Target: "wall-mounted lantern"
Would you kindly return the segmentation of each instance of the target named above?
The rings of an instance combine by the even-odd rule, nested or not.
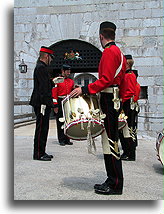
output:
[[[23,58],[22,61],[20,65],[19,66],[19,71],[22,73],[26,73],[27,71],[27,65],[25,64]]]

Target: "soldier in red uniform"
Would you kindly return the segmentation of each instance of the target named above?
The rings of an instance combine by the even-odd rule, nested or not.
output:
[[[98,69],[99,79],[94,82],[80,88],[80,87],[73,90],[70,95],[74,97],[78,96],[82,94],[95,94],[101,91],[101,96],[100,100],[101,108],[106,117],[104,121],[105,129],[102,140],[104,159],[107,174],[107,178],[105,182],[101,184],[95,184],[94,187],[96,193],[99,194],[113,195],[118,194],[122,194],[123,186],[123,179],[122,164],[120,159],[120,155],[118,147],[118,122],[119,108],[120,104],[118,95],[119,93],[119,86],[125,74],[126,66],[126,60],[120,50],[115,43],[115,37],[116,25],[111,22],[104,22],[100,24],[100,29],[99,33],[100,39],[101,44],[104,50],[100,61]]]
[[[137,81],[136,88],[134,98],[134,102],[138,102],[141,89],[140,86],[140,85]],[[138,74],[138,70],[132,70],[136,77],[137,80]]]
[[[70,94],[74,87],[74,82],[72,79],[68,78],[70,74],[71,68],[69,65],[65,64],[64,66],[63,64],[61,71],[61,75],[64,79],[65,80],[61,83],[57,83],[56,82],[55,87],[52,88],[52,94],[54,106],[55,106],[54,111],[56,114],[57,129],[58,137],[59,144],[62,146],[68,145],[72,145],[73,144],[69,139],[64,133],[64,129],[62,129],[62,127],[64,123],[59,121],[60,120],[58,119],[63,117],[62,107],[61,103],[62,99],[66,97],[66,95]]]
[[[137,134],[138,124],[138,114],[140,110],[138,102],[141,89],[140,85],[137,81],[135,92],[134,98],[133,99],[134,103],[135,117],[135,127],[134,125],[135,129],[135,135],[136,147],[138,144]],[[135,74],[137,80],[138,76],[138,70],[133,70],[134,75]]]
[[[121,85],[121,93],[122,103],[122,108],[125,114],[128,118],[127,119],[127,124],[119,133],[120,141],[122,146],[123,154],[121,155],[121,159],[124,160],[130,161],[134,161],[135,159],[136,142],[135,135],[135,118],[134,101],[134,97],[136,93],[136,87],[137,83],[136,76],[132,70],[132,67],[134,63],[134,60],[133,60],[131,55],[125,55],[125,57],[127,60],[126,69],[126,73]]]

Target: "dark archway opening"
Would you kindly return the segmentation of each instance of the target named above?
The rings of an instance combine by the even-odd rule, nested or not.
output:
[[[51,64],[51,71],[53,76],[55,76],[60,73],[61,66],[64,64],[68,64],[70,65],[72,69],[72,73],[94,73],[98,72],[98,66],[102,53],[98,48],[87,42],[79,40],[74,39],[71,39],[67,40],[63,40],[56,43],[50,46],[53,49],[55,53],[55,57]]]

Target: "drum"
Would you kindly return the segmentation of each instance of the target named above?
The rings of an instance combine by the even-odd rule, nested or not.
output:
[[[126,114],[122,111],[119,116],[118,119],[118,130],[120,130],[124,128],[126,126],[127,122],[127,116],[124,115]]]
[[[92,138],[94,138],[101,134],[104,130],[104,124],[103,120],[105,116],[101,111],[98,99],[99,98],[95,95],[83,95],[76,98],[70,98],[70,96],[67,96],[64,100],[63,98],[62,104],[64,120],[64,131],[66,135],[70,138],[74,140],[86,140],[89,133]]]
[[[163,147],[164,145],[164,137],[163,133],[159,133],[157,138],[156,143],[157,155],[158,159],[162,164],[163,165],[164,161],[163,163],[164,159]]]

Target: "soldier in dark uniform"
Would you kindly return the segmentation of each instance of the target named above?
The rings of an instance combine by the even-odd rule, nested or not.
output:
[[[128,118],[127,119],[127,124],[123,129],[119,131],[120,141],[122,146],[123,154],[122,153],[121,158],[122,160],[131,161],[135,161],[136,156],[135,153],[136,147],[135,128],[135,117],[134,102],[134,98],[136,91],[136,86],[137,82],[136,77],[133,71],[132,72],[132,67],[134,63],[134,60],[133,60],[131,55],[125,55],[126,61],[127,59],[126,69],[126,73],[121,85],[121,93],[122,103],[122,108],[125,114]]]
[[[115,37],[116,24],[109,22],[104,22],[100,24],[100,32],[99,30],[100,40],[101,44],[104,49],[99,65],[98,71],[99,75],[99,79],[85,87],[77,88],[70,94],[73,98],[82,94],[95,94],[101,91],[101,96],[100,100],[101,108],[106,117],[104,121],[105,128],[104,135],[102,139],[102,144],[107,144],[103,148],[104,158],[107,175],[107,178],[105,182],[101,184],[95,184],[94,187],[96,193],[99,194],[113,195],[118,194],[122,194],[123,186],[123,180],[122,165],[120,157],[120,153],[118,147],[118,126],[119,104],[119,96],[118,98],[119,90],[119,86],[125,74],[126,66],[126,60],[120,50],[116,45],[114,41]]]
[[[32,93],[30,102],[29,104],[33,106],[36,117],[36,126],[34,140],[34,147],[33,158],[34,160],[51,161],[52,155],[49,155],[45,152],[49,127],[49,118],[51,110],[54,107],[52,99],[52,95],[51,90],[52,90],[52,86],[49,73],[47,68],[54,56],[54,51],[47,47],[43,46],[42,46],[40,50],[40,55],[35,68],[34,71],[34,88]]]
[[[61,102],[74,88],[74,81],[71,79],[69,77],[71,71],[71,67],[69,65],[65,64],[64,64],[61,69],[61,77],[63,77],[63,82],[60,83],[56,83],[54,87],[52,89],[52,94],[54,106],[55,106],[54,111],[56,114],[57,131],[59,144],[62,146],[68,145],[72,145],[73,143],[69,141],[71,140],[64,134],[64,129],[62,129],[64,122],[60,122],[59,119],[63,117],[62,107]]]

